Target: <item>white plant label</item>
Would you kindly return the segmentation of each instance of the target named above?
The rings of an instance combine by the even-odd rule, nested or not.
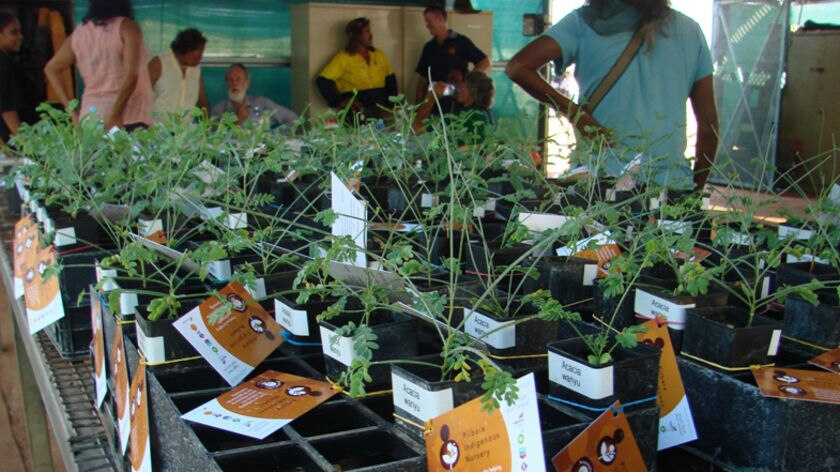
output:
[[[354,358],[354,353],[352,345],[352,338],[347,336],[339,336],[324,326],[320,326],[320,333],[323,352],[330,357],[347,366],[350,366]]]
[[[119,300],[120,300],[120,314],[123,316],[127,316],[133,314],[135,310],[139,303],[137,293],[135,292],[121,292]]]
[[[777,355],[780,343],[782,332],[781,330],[773,330],[771,340],[768,347],[767,356],[775,356]]]
[[[427,193],[423,193],[421,196],[421,208],[430,208],[437,204],[437,199],[434,194]]]
[[[636,289],[634,309],[636,314],[648,319],[654,318],[661,316],[667,320],[670,328],[683,331],[686,318],[687,309],[696,307],[696,304],[689,304],[681,305],[649,293],[640,289]]]
[[[58,247],[62,247],[77,244],[77,240],[75,230],[75,228],[71,226],[72,227],[60,228],[56,229],[54,241],[54,245]]]
[[[306,310],[297,310],[292,308],[275,298],[274,300],[275,316],[276,321],[284,328],[291,333],[297,336],[309,336],[308,316]]]
[[[612,365],[596,368],[562,356],[549,350],[549,379],[554,382],[582,395],[595,400],[603,399],[614,394],[613,377],[614,369]]]
[[[138,347],[143,354],[147,362],[151,364],[160,363],[166,361],[164,338],[162,336],[152,337],[146,336],[139,326],[135,323]]]
[[[332,210],[338,215],[332,226],[332,235],[337,236],[350,236],[356,247],[355,259],[351,262],[357,267],[367,268],[366,250],[367,238],[367,212],[365,204],[356,197],[335,174],[331,173]]]
[[[615,244],[611,237],[609,232],[606,231],[581,240],[558,249],[556,251],[557,256],[563,257],[567,257],[586,249],[590,242],[594,241],[597,245],[602,246],[609,244]]]
[[[585,264],[583,268],[583,279],[582,281],[584,286],[593,286],[598,273],[598,264]]]
[[[568,219],[566,216],[554,214],[542,213],[532,213],[520,212],[518,218],[519,222],[521,223],[531,231],[540,233],[547,230],[556,229],[560,228],[565,224]]]
[[[658,226],[668,231],[672,231],[676,234],[682,235],[686,233],[691,231],[691,222],[670,220],[663,219],[658,221]]]
[[[220,281],[227,281],[231,279],[231,265],[229,260],[216,260],[208,263],[208,272],[216,279]]]
[[[265,279],[261,277],[257,277],[253,282],[253,287],[247,286],[249,285],[244,286],[245,290],[255,299],[262,299],[266,297]]]
[[[464,314],[465,320],[465,333],[497,349],[504,349],[515,347],[516,343],[516,325],[512,322],[499,322],[494,320],[488,316],[468,308],[465,308]]]
[[[397,374],[392,372],[393,405],[409,412],[415,417],[424,422],[451,410],[454,406],[453,393],[451,388],[438,391],[430,391]]]
[[[144,237],[148,237],[157,233],[163,231],[163,225],[162,220],[158,219],[147,220],[143,219],[138,219],[138,229],[140,236]]]
[[[119,287],[115,280],[117,273],[115,269],[102,269],[98,261],[96,261],[95,268],[95,272],[97,283],[102,283],[101,288],[102,292],[109,292]]]
[[[784,225],[780,225],[778,228],[778,234],[779,238],[784,239],[792,236],[796,240],[808,240],[813,236],[814,232],[810,230]]]
[[[797,256],[790,254],[786,254],[786,263],[791,264],[795,263],[810,262],[814,262],[822,264],[829,264],[828,260],[820,257],[816,257],[810,254],[805,254],[801,256]]]

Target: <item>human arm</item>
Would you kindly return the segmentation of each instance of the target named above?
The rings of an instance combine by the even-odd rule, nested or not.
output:
[[[11,134],[15,134],[18,132],[21,122],[18,112],[15,110],[10,110],[2,112],[2,118],[4,121]]]
[[[76,58],[72,49],[70,37],[68,38],[46,65],[44,69],[44,73],[48,82],[54,90],[59,100],[66,109],[69,106],[70,98],[67,91],[64,86],[64,82],[62,78],[62,73],[69,68],[76,62]],[[71,114],[74,122],[78,120],[78,112],[74,110]]]
[[[150,80],[151,86],[154,87],[156,83],[160,78],[162,74],[162,65],[161,61],[159,57],[155,57],[148,63],[147,68]]]
[[[388,97],[397,96],[398,94],[398,86],[396,77],[395,73],[392,73],[385,78],[385,90]]]
[[[474,64],[474,70],[485,72],[489,71],[489,70],[491,66],[491,62],[489,58],[485,56],[484,59],[483,59],[478,62]]]
[[[415,132],[422,134],[425,130],[425,120],[429,117],[434,106],[436,106],[437,102],[435,97],[442,97],[447,84],[439,82],[434,84],[433,90],[427,92],[426,97],[417,111],[412,126]]]
[[[340,107],[341,97],[339,93],[338,93],[335,81],[319,75],[316,79],[316,85],[322,96],[330,107],[335,108]]]
[[[521,87],[530,95],[536,99],[554,108],[569,119],[572,123],[583,135],[592,138],[600,135],[609,136],[609,131],[598,123],[586,110],[550,85],[539,73],[539,69],[552,60],[562,57],[562,50],[559,44],[551,38],[542,35],[527,45],[510,60],[506,68],[506,73],[510,79]]]
[[[209,105],[206,94],[204,84],[203,77],[199,77],[199,90],[198,105],[202,110],[206,116],[208,113]]]
[[[109,115],[105,118],[104,125],[106,130],[110,129],[115,126],[123,128],[123,115],[129,99],[137,85],[139,76],[138,61],[141,51],[143,39],[142,31],[137,23],[133,20],[125,18],[120,25],[120,35],[123,42],[123,78],[117,90],[116,96]]]
[[[422,75],[418,78],[415,95],[415,103],[421,103],[428,92],[428,88],[429,84],[428,78]]]
[[[697,124],[697,138],[695,154],[696,158],[694,168],[694,182],[697,189],[702,190],[708,178],[711,167],[715,159],[717,149],[719,124],[714,93],[713,76],[709,75],[694,83],[689,97]]]

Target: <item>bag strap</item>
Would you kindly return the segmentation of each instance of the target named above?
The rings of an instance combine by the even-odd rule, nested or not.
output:
[[[621,76],[624,72],[639,50],[644,40],[644,32],[648,29],[643,26],[637,30],[627,45],[622,53],[591,95],[585,105],[586,110],[591,114]]]

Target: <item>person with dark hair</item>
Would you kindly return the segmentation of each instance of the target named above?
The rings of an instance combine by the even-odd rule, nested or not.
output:
[[[471,71],[457,84],[454,94],[455,102],[450,111],[444,110],[444,119],[459,123],[466,131],[465,136],[460,137],[459,144],[480,144],[486,139],[493,121],[490,111],[493,101],[495,91],[492,79],[482,71]],[[449,84],[442,82],[435,82],[424,101],[418,110],[413,123],[414,130],[419,133],[425,132],[428,123],[428,119],[440,100],[446,96]]]
[[[463,75],[467,74],[469,65],[472,64],[474,69],[480,71],[488,71],[491,65],[490,61],[486,54],[474,45],[472,41],[467,37],[449,29],[447,23],[447,13],[444,7],[436,4],[425,7],[423,15],[426,27],[433,38],[425,44],[420,58],[417,65],[416,70],[420,77],[417,85],[415,98],[418,103],[425,97],[428,90],[430,73],[432,82],[444,82],[452,69],[459,69]]]
[[[234,113],[237,118],[236,124],[241,125],[247,121],[253,120],[257,121],[265,118],[269,119],[271,128],[281,127],[287,130],[292,129],[299,115],[266,97],[248,95],[247,91],[250,86],[250,74],[244,64],[237,63],[231,65],[226,73],[225,80],[228,91],[228,99],[219,103],[212,109],[211,116],[219,118],[226,113]]]
[[[398,95],[396,76],[383,52],[372,45],[373,38],[369,18],[357,18],[346,24],[345,31],[348,42],[344,49],[336,54],[315,80],[320,92],[330,107],[341,109],[345,107],[352,101],[351,107],[367,116],[381,116],[380,106],[389,107],[388,97]]]
[[[133,18],[133,10],[129,0],[90,0],[88,12],[83,21],[45,66],[45,74],[65,108],[69,103],[69,97],[61,78],[61,73],[75,63],[84,83],[80,109],[81,117],[90,114],[104,121],[106,130],[115,126],[129,130],[139,127],[151,126],[152,91],[147,68],[148,53],[143,43],[143,33]],[[78,119],[79,114],[74,113],[74,119]]]
[[[3,117],[0,121],[0,132],[1,144],[5,144],[13,134],[17,133],[22,123],[35,123],[38,117],[35,110],[40,100],[40,94],[37,82],[25,72],[16,61],[14,56],[20,52],[23,39],[20,22],[15,16],[5,12],[0,12],[0,113]]]
[[[200,31],[194,28],[189,28],[179,32],[167,51],[153,58],[148,65],[148,71],[154,94],[152,108],[156,120],[161,119],[161,114],[172,113],[183,114],[189,111],[197,104],[207,113],[208,105],[200,66],[207,40]]]
[[[584,6],[572,12],[516,54],[507,65],[507,75],[533,97],[551,106],[569,119],[584,139],[606,139],[610,146],[589,163],[591,173],[596,166],[605,175],[617,176],[640,161],[637,174],[642,182],[650,182],[676,189],[703,188],[716,153],[718,121],[714,95],[711,54],[699,25],[685,15],[670,8],[668,0],[589,0]],[[577,103],[555,89],[543,79],[538,70],[550,61],[555,61],[561,73],[573,64],[582,97]],[[628,65],[593,111],[588,101],[635,35],[641,46]],[[686,147],[686,99],[691,102],[697,125],[696,159],[693,172],[684,154]]]

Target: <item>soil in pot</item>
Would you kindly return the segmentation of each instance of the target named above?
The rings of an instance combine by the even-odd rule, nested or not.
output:
[[[385,310],[376,310],[370,314],[368,325],[377,336],[378,349],[373,350],[371,361],[382,361],[417,357],[417,345],[415,336],[416,320],[410,316]],[[352,345],[352,336],[341,336],[334,340],[334,332],[351,321],[358,325],[362,320],[362,314],[348,312],[320,322],[319,330],[325,362],[326,374],[331,380],[337,380],[352,362],[356,356]],[[373,365],[368,372],[373,380],[367,384],[371,389],[390,385],[390,368],[387,364]]]
[[[549,375],[551,395],[572,405],[576,404],[588,407],[605,408],[618,399],[623,404],[649,399],[657,397],[660,350],[641,344],[629,350],[619,346],[612,351],[613,362],[602,365],[591,365],[586,358],[591,353],[581,337],[549,343]],[[627,408],[631,409],[649,407],[647,401]]]
[[[840,271],[826,264],[806,262],[782,264],[776,269],[776,275],[775,284],[777,287],[790,286],[796,286],[809,283],[815,279],[823,282],[840,281]],[[828,287],[822,289],[816,290],[817,295],[822,303],[837,306],[840,302],[838,298],[836,287]]]
[[[694,308],[722,306],[727,304],[728,294],[721,289],[713,290],[704,295],[693,296],[683,295],[673,295],[672,291],[668,291],[654,287],[636,287],[634,301],[634,315],[640,322],[661,316],[666,319],[671,340],[676,352],[681,349],[684,332],[686,328],[687,310]]]
[[[485,344],[490,354],[501,357],[526,356],[545,353],[546,345],[556,339],[560,321],[544,321],[534,316],[538,311],[532,304],[523,302],[518,298],[503,296],[498,298],[498,303],[485,300],[481,305],[469,304],[464,311],[464,333]],[[503,314],[498,311],[504,309],[508,312]]]
[[[482,378],[476,376],[469,382],[456,382],[450,379],[442,380],[440,367],[414,364],[395,364],[391,366],[394,413],[395,422],[398,427],[419,442],[424,442],[423,430],[417,426],[479,396],[483,393],[481,388]],[[441,362],[440,356],[431,356],[425,360],[429,362]]]
[[[198,356],[197,350],[173,327],[173,319],[166,318],[153,321],[148,320],[148,305],[137,305],[135,317],[138,348],[144,355],[147,362],[151,364],[177,359]],[[202,303],[204,299],[189,299],[180,301],[181,305],[179,309],[179,314],[185,314]]]
[[[777,355],[781,339],[783,324],[761,315],[754,316],[751,324],[747,310],[730,306],[689,309],[683,341],[682,353],[713,367],[719,365],[728,368],[745,368],[756,364],[763,365],[772,363]]]

